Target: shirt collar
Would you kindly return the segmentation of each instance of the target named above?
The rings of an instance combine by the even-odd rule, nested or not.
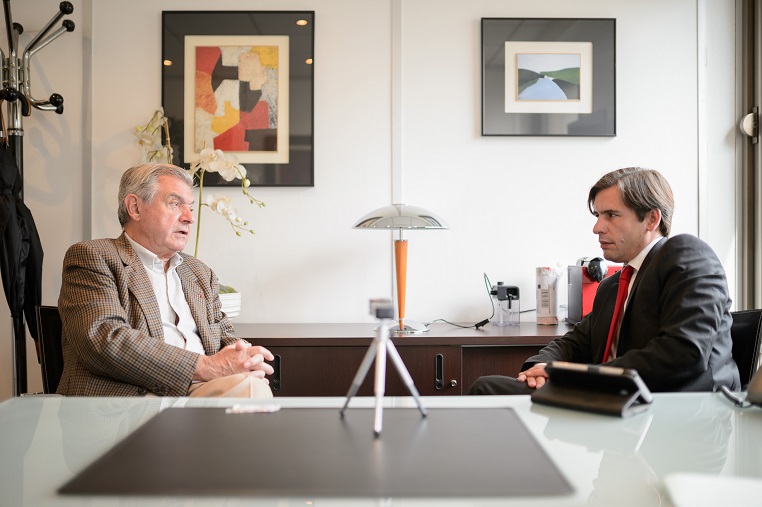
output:
[[[136,242],[125,232],[125,236],[143,265],[147,270],[159,273],[165,273],[164,263],[158,256],[146,248]],[[169,260],[168,271],[182,264],[183,260],[179,253],[175,253]]]
[[[653,240],[633,259],[626,264],[634,267],[635,271],[639,271],[646,257],[650,251],[664,236],[659,236]]]

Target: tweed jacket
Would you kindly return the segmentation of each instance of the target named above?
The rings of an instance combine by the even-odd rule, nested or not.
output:
[[[617,357],[605,365],[636,369],[651,391],[713,391],[724,385],[732,389],[740,389],[738,369],[732,357],[730,300],[724,269],[711,247],[695,236],[680,235],[663,240],[655,245],[646,257],[630,289],[630,295],[620,327]],[[616,299],[620,272],[602,280],[596,293],[592,311],[566,335],[553,341],[525,363],[522,371],[534,364],[556,360],[595,364],[601,363]]]
[[[187,396],[199,355],[165,343],[159,307],[150,281],[143,265],[123,233],[119,238],[84,241],[70,247],[64,258],[61,290],[58,303],[63,328],[62,337],[64,368],[57,392],[66,395],[97,396],[139,396],[151,393],[161,396]],[[185,296],[198,329],[206,354],[211,355],[236,341],[232,325],[221,311],[217,278],[207,266],[195,258],[181,253],[183,261],[177,270]]]

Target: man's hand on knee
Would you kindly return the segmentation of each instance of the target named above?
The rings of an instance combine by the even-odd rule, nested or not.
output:
[[[526,382],[528,387],[537,389],[542,387],[545,383],[548,376],[547,372],[545,370],[546,363],[537,363],[530,368],[520,373],[516,378],[521,382]]]

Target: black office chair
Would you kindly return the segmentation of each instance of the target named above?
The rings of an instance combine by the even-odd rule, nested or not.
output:
[[[62,324],[57,306],[47,306],[37,305],[36,310],[38,329],[38,336],[40,343],[40,360],[44,393],[51,394],[56,392],[63,371],[62,338]]]
[[[745,389],[756,369],[760,351],[760,343],[762,335],[762,309],[755,309],[732,312],[733,322],[731,327],[732,349],[732,355],[739,369],[741,385]]]

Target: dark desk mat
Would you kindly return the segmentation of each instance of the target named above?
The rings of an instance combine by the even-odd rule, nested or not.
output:
[[[570,486],[512,409],[432,409],[423,419],[417,409],[384,409],[382,435],[375,439],[373,433],[373,409],[348,409],[343,420],[338,409],[307,409],[285,408],[276,413],[226,414],[224,408],[172,408],[161,412],[58,490],[65,494],[110,495],[218,495],[371,497],[460,497],[558,495],[572,492]]]

